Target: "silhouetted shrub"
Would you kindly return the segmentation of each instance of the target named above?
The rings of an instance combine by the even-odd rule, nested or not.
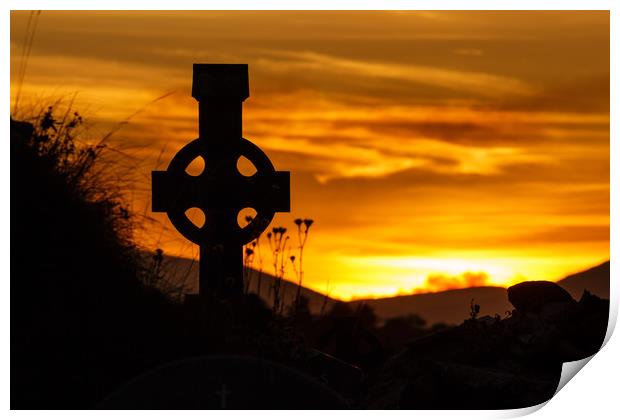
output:
[[[13,408],[89,407],[114,387],[146,368],[172,357],[178,334],[178,308],[156,289],[145,286],[143,281],[148,269],[131,238],[131,217],[118,190],[97,163],[104,146],[83,144],[77,139],[82,120],[79,114],[68,111],[56,118],[53,107],[48,109],[32,119],[32,123],[11,121],[11,395]]]

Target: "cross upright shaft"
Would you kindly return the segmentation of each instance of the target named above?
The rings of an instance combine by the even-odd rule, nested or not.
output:
[[[242,103],[249,95],[248,66],[224,64],[216,65],[194,64],[193,75],[192,96],[198,101],[199,117],[199,141],[202,146],[206,172],[214,179],[227,180],[235,176],[237,171],[237,160],[240,155],[242,132]],[[241,294],[243,289],[243,247],[234,238],[228,237],[237,224],[236,208],[217,208],[208,212],[208,222],[215,230],[214,236],[223,238],[222,243],[213,243],[207,240],[200,244],[199,295],[214,294],[224,297]]]

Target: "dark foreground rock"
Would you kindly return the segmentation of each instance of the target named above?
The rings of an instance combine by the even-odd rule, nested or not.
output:
[[[508,299],[513,306],[519,311],[524,312],[538,312],[546,305],[550,303],[572,303],[575,301],[568,292],[554,282],[544,281],[526,281],[508,288]]]

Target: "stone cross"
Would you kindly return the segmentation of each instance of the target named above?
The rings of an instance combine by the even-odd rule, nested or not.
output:
[[[181,148],[171,161],[166,171],[152,171],[152,211],[157,212],[166,212],[171,222],[182,235],[200,247],[199,279],[199,297],[228,298],[243,293],[243,245],[255,239],[268,227],[276,212],[290,212],[290,173],[276,170],[270,160],[259,147],[242,137],[242,103],[249,96],[248,65],[232,64],[194,64],[192,95],[198,102],[199,118],[199,137]],[[186,215],[186,210],[196,207],[202,210],[205,216],[204,226],[196,226]],[[256,173],[248,177],[239,172],[237,164],[240,157],[245,157],[256,167]],[[241,227],[237,221],[239,212],[245,208],[252,208],[258,213],[247,226]],[[186,173],[187,166],[201,156],[205,164],[204,171],[196,177]]]

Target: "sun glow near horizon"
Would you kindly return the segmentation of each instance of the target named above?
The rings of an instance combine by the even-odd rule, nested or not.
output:
[[[524,256],[511,258],[503,256],[475,257],[466,257],[454,258],[449,253],[448,256],[424,257],[409,256],[391,257],[380,256],[346,257],[334,258],[334,262],[327,270],[320,270],[320,274],[333,280],[324,284],[310,279],[307,286],[320,293],[330,292],[330,295],[345,300],[351,300],[423,293],[430,293],[463,288],[488,286],[507,287],[522,281],[533,280],[544,280],[557,281],[569,275],[602,263],[606,259],[594,260],[590,257],[576,258],[571,265],[552,258]],[[290,281],[296,280],[291,276]]]

